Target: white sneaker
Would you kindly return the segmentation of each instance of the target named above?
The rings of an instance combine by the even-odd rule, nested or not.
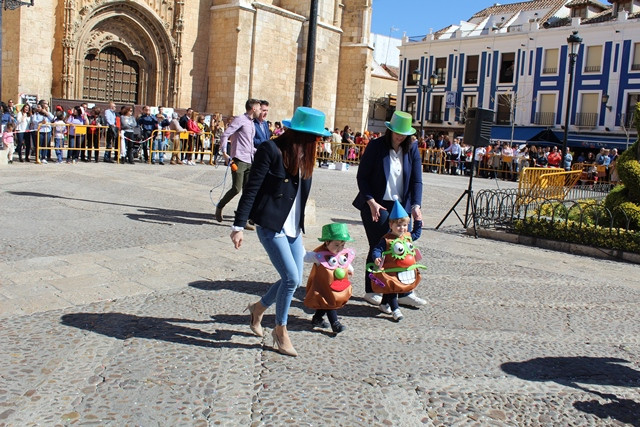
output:
[[[381,304],[382,300],[382,295],[380,294],[375,293],[371,292],[372,293],[366,293],[364,297],[365,301],[366,301],[371,304],[377,306]]]
[[[387,304],[380,304],[378,307],[381,312],[387,314],[392,314],[392,310],[391,310],[389,305]]]
[[[401,312],[400,309],[395,309],[397,310],[393,310],[392,314],[393,318],[396,322],[402,321],[404,317]]]
[[[188,165],[188,161],[186,159],[181,162],[185,165]]]
[[[46,159],[41,159],[41,163],[43,164],[47,164],[48,163]]]
[[[427,303],[424,299],[418,298],[413,291],[406,296],[398,298],[398,304],[418,308],[422,307],[423,306]]]
[[[191,161],[189,161],[188,164],[192,166],[194,166],[197,164],[195,162]]]

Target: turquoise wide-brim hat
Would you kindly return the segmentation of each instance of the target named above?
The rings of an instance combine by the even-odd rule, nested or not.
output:
[[[323,226],[322,229],[322,237],[317,240],[322,241],[333,241],[335,240],[349,242],[354,240],[349,236],[349,232],[346,224],[342,223],[331,223]]]
[[[413,119],[411,115],[405,112],[399,111],[395,111],[390,121],[385,122],[386,127],[392,131],[399,134],[406,135],[412,135],[416,133],[416,129],[411,126]]]
[[[291,120],[283,120],[283,124],[285,127],[296,131],[308,133],[321,136],[330,136],[331,132],[325,129],[325,114],[318,110],[308,107],[297,107]]]

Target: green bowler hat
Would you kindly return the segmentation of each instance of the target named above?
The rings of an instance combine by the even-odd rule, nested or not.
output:
[[[349,242],[354,240],[350,236],[348,230],[347,225],[343,223],[331,223],[323,226],[322,229],[322,237],[317,240],[322,241],[331,241],[336,240]]]
[[[411,115],[405,112],[399,111],[395,111],[390,122],[385,122],[386,127],[392,131],[399,134],[406,135],[412,135],[416,133],[416,129],[411,126],[413,119]]]

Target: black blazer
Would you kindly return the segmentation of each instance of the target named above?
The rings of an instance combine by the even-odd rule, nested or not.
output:
[[[242,195],[237,208],[233,226],[244,227],[249,218],[259,225],[275,232],[280,232],[293,205],[298,189],[301,184],[301,207],[299,227],[304,231],[304,211],[310,190],[311,184],[311,178],[302,180],[298,174],[294,176],[285,171],[281,152],[272,139],[268,140],[259,145],[252,163],[249,178],[242,191]]]
[[[390,160],[389,155],[390,145],[386,144],[384,135],[369,142],[361,158],[357,173],[358,194],[353,202],[353,206],[360,210],[368,208],[367,201],[373,198],[378,204],[382,202],[386,188],[390,167]],[[403,152],[403,194],[399,195],[400,201],[409,214],[413,205],[421,205],[422,197],[422,167],[420,154],[416,143],[412,143],[407,153]]]

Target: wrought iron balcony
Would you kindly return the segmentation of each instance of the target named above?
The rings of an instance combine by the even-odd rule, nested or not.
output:
[[[551,126],[555,125],[556,119],[556,113],[554,112],[536,112],[534,121],[536,125],[542,125]]]
[[[580,127],[596,127],[597,125],[598,113],[576,113],[575,126]]]

